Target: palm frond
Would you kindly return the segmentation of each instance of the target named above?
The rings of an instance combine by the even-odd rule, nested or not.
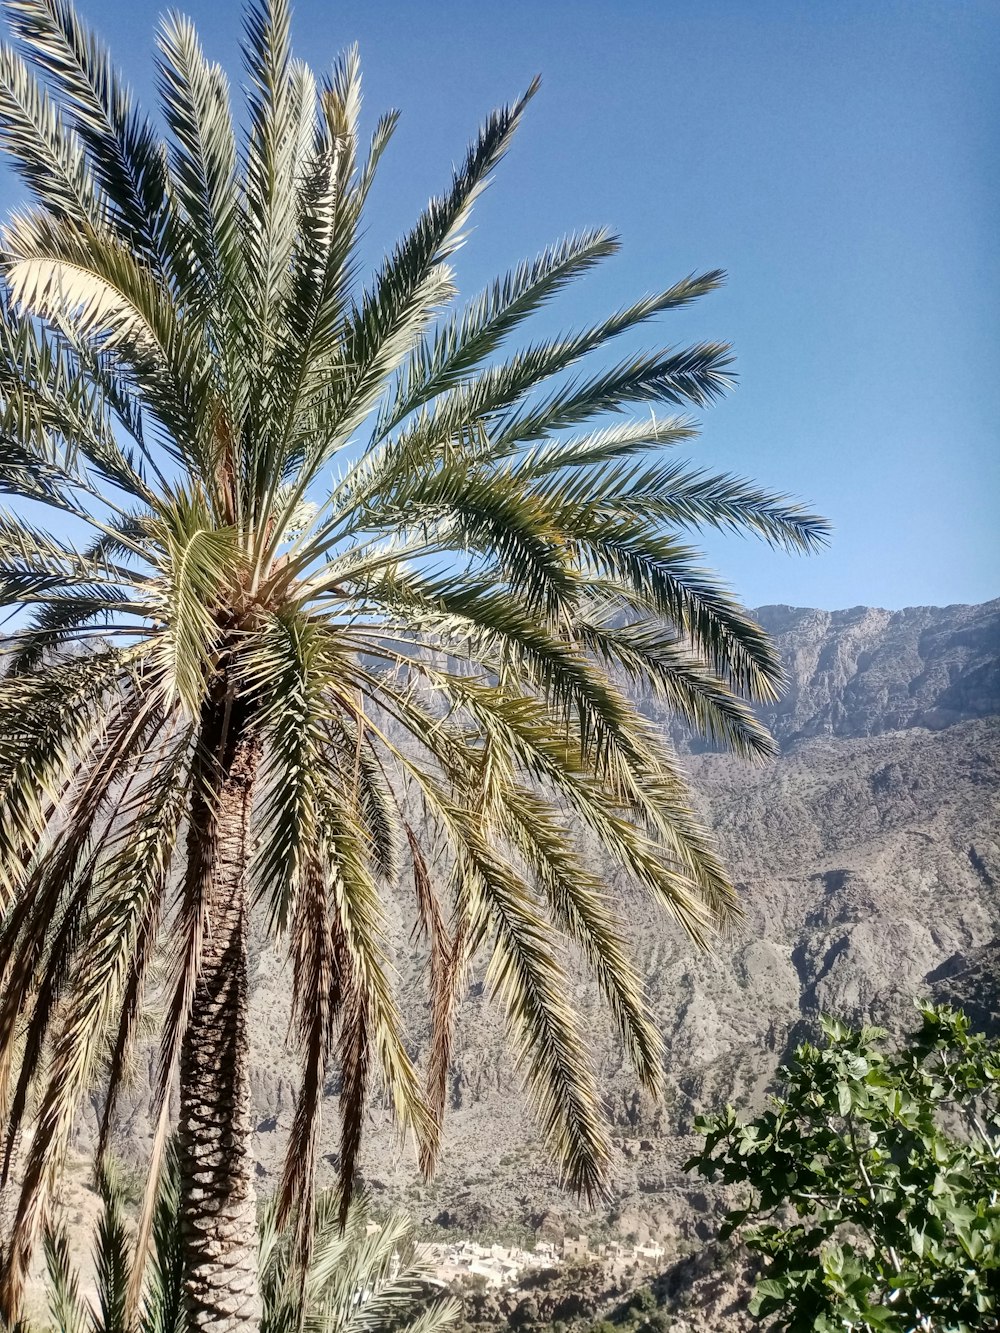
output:
[[[403,1040],[401,1019],[388,977],[384,949],[384,920],[378,889],[368,865],[362,833],[351,810],[340,793],[329,786],[322,794],[322,834],[330,861],[326,871],[331,877],[331,904],[337,920],[344,959],[345,981],[352,986],[357,1019],[361,1022],[357,1032],[377,1060],[400,1129],[413,1131],[418,1143],[431,1130],[430,1118],[414,1067]],[[350,1018],[345,1016],[341,1027],[350,1033]]]
[[[56,214],[80,222],[100,223],[104,219],[105,206],[86,160],[84,147],[78,135],[67,126],[60,109],[17,52],[5,43],[0,48],[0,142],[13,161],[15,169],[38,201]]]
[[[2,1276],[5,1308],[16,1310],[35,1235],[43,1222],[55,1172],[65,1152],[80,1097],[89,1084],[129,962],[134,938],[163,878],[143,876],[140,856],[134,894],[121,899],[111,893],[103,917],[98,916],[71,977],[68,965],[82,913],[96,886],[95,858],[84,864],[78,884],[73,877],[97,813],[119,771],[115,763],[151,744],[150,724],[159,725],[148,706],[121,728],[82,786],[69,836],[56,844],[53,856],[41,862],[40,893],[33,898],[30,914],[16,909],[4,923],[4,971],[10,970],[11,942],[18,937],[19,917],[28,918],[13,976],[6,986],[0,1011],[0,1052],[7,1061],[17,1014],[23,1010],[33,974],[42,956],[45,925],[56,916],[56,904],[73,889],[42,980],[28,1041],[34,1054],[23,1061],[13,1105],[4,1116],[8,1143],[4,1172],[6,1178],[13,1143],[48,1025],[54,1015],[53,1003],[64,983],[73,997],[56,1036],[39,1103],[17,1209],[16,1238]],[[162,857],[162,849],[146,847],[146,859]]]
[[[431,1033],[426,1082],[429,1107],[433,1120],[432,1129],[421,1146],[420,1165],[425,1178],[430,1178],[435,1169],[440,1148],[458,1004],[469,958],[469,934],[460,892],[458,899],[455,928],[450,933],[434,885],[431,872],[416,834],[406,825],[417,902],[419,931],[429,942],[429,973],[431,1016]]]
[[[611,1151],[588,1050],[566,997],[567,981],[553,954],[551,928],[537,912],[526,887],[511,869],[470,837],[476,858],[466,868],[482,895],[494,932],[486,977],[489,988],[503,1006],[514,1043],[516,1060],[523,1067],[547,1146],[559,1162],[565,1182],[590,1201],[602,1195]]]
[[[258,817],[259,841],[252,871],[256,900],[266,902],[271,928],[280,933],[288,927],[297,891],[314,856],[320,831],[319,794],[322,773],[327,764],[326,725],[333,711],[325,692],[342,673],[344,663],[338,659],[334,640],[319,626],[290,615],[273,621],[259,636],[253,652],[244,656],[241,684],[258,701],[260,730],[272,757],[263,778]]]
[[[442,443],[473,421],[490,420],[491,454],[497,458],[517,444],[542,437],[564,426],[574,425],[602,411],[617,410],[629,402],[650,401],[705,403],[725,390],[731,382],[724,372],[730,363],[727,347],[706,344],[656,358],[636,358],[581,385],[571,383],[552,392],[543,406],[518,405],[520,400],[547,380],[569,369],[586,355],[661,312],[690,303],[719,284],[723,275],[714,272],[684,280],[661,293],[640,301],[587,330],[521,351],[509,362],[482,370],[467,386],[439,396],[431,412],[411,428],[411,436],[420,442],[425,436]]]
[[[46,1276],[46,1293],[49,1312],[55,1329],[63,1333],[87,1333],[90,1324],[89,1311],[80,1293],[80,1279],[72,1260],[68,1238],[64,1229],[46,1230],[43,1242]]]
[[[148,504],[154,498],[143,476],[144,467],[151,463],[154,476],[159,474],[145,447],[133,397],[109,365],[106,354],[93,355],[80,340],[71,345],[34,322],[18,319],[8,293],[0,306],[0,385],[6,429],[36,456],[36,466],[60,478],[75,498],[96,499],[94,482],[81,465],[85,459],[101,480],[134,499]],[[118,425],[134,439],[141,457],[120,442],[114,426]],[[55,499],[72,503],[65,492]]]
[[[0,871],[8,896],[18,885],[82,753],[86,753],[91,735],[101,728],[103,718],[114,715],[115,697],[123,698],[130,688],[128,669],[134,655],[127,649],[110,648],[54,665],[37,673],[0,678]]]
[[[143,1296],[141,1333],[184,1333],[185,1315],[183,1296],[184,1251],[179,1223],[180,1203],[180,1181],[176,1154],[171,1147],[167,1152],[163,1171],[157,1174],[159,1185],[152,1227],[152,1241],[146,1288]]]
[[[214,656],[225,631],[220,614],[224,599],[239,575],[239,555],[235,531],[225,528],[220,529],[196,506],[177,509],[176,520],[163,533],[163,554],[156,554],[163,573],[158,585],[159,604],[156,608],[166,627],[149,654],[150,661],[162,676],[165,707],[179,700],[193,719],[200,714]]]
[[[572,480],[550,479],[543,493],[566,492],[577,501],[611,517],[626,515],[667,524],[671,528],[708,526],[742,535],[750,532],[783,549],[810,552],[828,541],[828,524],[786,496],[773,494],[730,474],[713,475],[678,464],[668,465],[657,463],[591,467],[573,473]],[[519,466],[515,475],[523,475]]]
[[[348,369],[344,393],[327,428],[330,438],[348,438],[373,408],[387,378],[395,371],[421,335],[438,302],[450,292],[450,279],[444,263],[462,242],[462,229],[492,170],[503,157],[527,105],[537,88],[537,80],[515,104],[498,109],[487,121],[454,176],[449,193],[432,200],[411,232],[398,244],[381,269],[375,283],[348,320],[344,344],[344,364]]]
[[[224,356],[226,351],[227,322],[225,316],[237,294],[242,294],[247,278],[240,243],[241,209],[236,177],[237,155],[235,134],[229,104],[229,86],[221,67],[206,60],[192,22],[177,13],[163,19],[158,40],[160,55],[158,66],[160,93],[165,119],[173,137],[171,163],[174,203],[185,242],[194,261],[186,275],[186,290],[195,308],[216,306],[214,325],[216,344]]]
[[[732,387],[732,354],[727,344],[703,343],[679,350],[630,358],[583,381],[572,381],[552,391],[543,401],[513,408],[504,414],[490,434],[498,455],[520,444],[548,438],[563,428],[575,426],[603,412],[617,412],[634,403],[658,403],[708,405]]]
[[[308,1268],[303,1272],[297,1264],[291,1235],[279,1229],[275,1207],[264,1208],[260,1225],[260,1266],[264,1311],[260,1333],[295,1333],[304,1325],[315,1333],[374,1333],[389,1326],[403,1333],[438,1333],[457,1324],[461,1308],[456,1300],[429,1297],[429,1271],[416,1256],[411,1223],[400,1214],[393,1214],[373,1226],[366,1199],[355,1199],[341,1225],[341,1203],[332,1193],[324,1193],[314,1202],[312,1228],[316,1239]]]
[[[591,654],[625,676],[634,689],[651,693],[664,702],[673,717],[684,722],[694,735],[710,739],[746,759],[769,759],[776,754],[776,744],[768,731],[738,695],[679,640],[678,635],[654,622],[635,622],[614,626],[586,617],[574,623],[574,631]]]
[[[311,1249],[316,1162],[322,1100],[335,1023],[344,1010],[348,979],[344,975],[344,949],[337,949],[327,890],[321,867],[315,861],[305,872],[297,897],[293,925],[293,1018],[303,1050],[303,1070],[278,1198],[278,1224],[285,1225],[292,1216],[296,1217],[298,1258],[303,1267],[307,1266]],[[355,1014],[350,1006],[343,1018],[356,1042],[365,1031],[364,1014]],[[357,1074],[350,1061],[343,1061],[341,1075],[345,1088]],[[347,1160],[348,1185],[345,1197],[350,1197],[354,1165],[351,1154],[342,1151],[342,1161]],[[367,1079],[361,1075],[360,1097],[367,1095]],[[342,1116],[345,1124],[354,1120],[353,1107]]]
[[[463,311],[446,322],[415,349],[401,371],[393,395],[387,398],[375,430],[376,439],[383,437],[410,414],[438,396],[456,387],[465,375],[476,370],[520,324],[571,281],[619,249],[617,239],[602,228],[573,236],[546,250],[532,263],[525,262],[494,284]]]
[[[124,1188],[117,1169],[110,1163],[105,1163],[99,1172],[98,1187],[102,1208],[98,1223],[95,1247],[95,1272],[98,1301],[98,1310],[93,1323],[94,1333],[126,1333],[126,1300],[130,1279],[130,1236],[126,1218]]]
[[[14,33],[20,41],[28,61],[53,82],[88,155],[88,163],[101,190],[108,197],[121,239],[161,270],[170,264],[163,237],[164,208],[168,199],[165,158],[151,125],[139,112],[128,89],[123,85],[102,45],[85,29],[68,0],[6,0],[6,11]]]
[[[316,398],[327,396],[337,371],[344,323],[349,307],[357,232],[374,165],[370,163],[358,180],[358,121],[361,104],[360,61],[355,47],[341,58],[320,93],[321,114],[316,140],[300,190],[299,234],[291,262],[292,274],[284,314],[281,352],[276,358],[270,389],[285,420],[276,442],[266,438],[261,444],[269,452],[256,462],[260,471],[265,465],[272,478],[269,499],[273,498],[274,479],[290,471],[296,461],[311,457],[316,444],[311,438]],[[371,156],[377,160],[390,138],[396,118],[381,122]],[[289,502],[292,507],[302,498],[302,483],[292,489]]]
[[[532,479],[550,474],[564,468],[588,467],[656,449],[666,448],[697,438],[697,425],[688,417],[656,417],[654,413],[647,419],[616,424],[573,437],[561,437],[521,453],[518,462],[519,475]]]
[[[699,564],[700,554],[639,520],[623,517],[598,523],[588,523],[572,536],[596,577],[610,581],[636,597],[643,606],[676,627],[689,640],[694,651],[739,692],[754,701],[769,702],[778,698],[785,679],[779,656],[768,636],[750,617],[720,580]]]
[[[154,959],[176,842],[189,799],[191,731],[183,729],[170,740],[171,752],[146,775],[146,780],[119,815],[123,828],[108,847],[104,892],[92,918],[91,943],[81,965],[82,974],[74,988],[75,1037],[80,1039],[86,999],[104,994],[120,1000],[104,1089],[104,1103],[96,1157],[100,1163],[105,1154],[116,1102],[136,1042],[148,973]]]
[[[663,1041],[649,1012],[642,982],[625,948],[622,922],[616,919],[606,901],[606,891],[600,879],[587,871],[580,858],[570,848],[570,835],[565,825],[554,818],[549,804],[525,790],[507,788],[496,808],[508,837],[536,878],[559,925],[580,948],[590,969],[597,979],[616,1024],[620,1040],[641,1083],[655,1097],[662,1094]]]
[[[290,49],[290,9],[286,0],[251,0],[244,8],[243,58],[249,79],[249,124],[246,153],[246,204],[243,215],[244,266],[247,277],[245,300],[245,336],[249,361],[263,369],[272,365],[271,351],[276,335],[274,321],[291,281],[299,203],[297,186],[314,140],[315,94],[295,68]],[[261,378],[257,386],[262,393],[271,393],[267,381]]]

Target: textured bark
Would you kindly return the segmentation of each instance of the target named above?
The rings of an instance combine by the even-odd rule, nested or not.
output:
[[[257,1274],[257,1240],[247,1022],[246,902],[249,822],[258,758],[257,744],[245,730],[238,706],[230,711],[220,701],[206,708],[201,735],[210,760],[212,799],[195,797],[188,837],[188,873],[201,887],[206,905],[201,967],[181,1056],[178,1140],[181,1174],[181,1222],[185,1248],[185,1297],[189,1329],[213,1333],[256,1333],[261,1316]]]

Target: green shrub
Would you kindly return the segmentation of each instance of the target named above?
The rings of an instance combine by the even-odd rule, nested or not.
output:
[[[674,1324],[673,1317],[665,1311],[659,1310],[649,1315],[647,1319],[639,1326],[638,1333],[668,1333]]]
[[[852,1330],[905,1333],[915,1329],[952,1333],[997,1329],[1000,1306],[1000,1044],[973,1030],[961,1010],[921,1005],[922,1024],[897,1053],[886,1052],[879,1029],[853,1030],[834,1020],[823,1020],[824,1044],[799,1046],[791,1066],[778,1072],[783,1083],[770,1111],[747,1123],[732,1109],[696,1121],[706,1143],[686,1168],[747,1189],[746,1205],[729,1212],[723,1236],[742,1228],[743,1240],[763,1259],[763,1271],[749,1308],[754,1315],[774,1317],[772,1328],[793,1333],[831,1333]]]
[[[630,1309],[644,1313],[656,1310],[658,1301],[650,1287],[645,1286],[637,1289],[629,1298],[628,1305]]]

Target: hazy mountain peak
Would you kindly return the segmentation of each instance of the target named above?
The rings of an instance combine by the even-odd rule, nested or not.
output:
[[[760,712],[783,745],[807,736],[828,735],[858,737],[914,727],[934,729],[1000,712],[1000,603],[999,599],[984,604],[941,607],[911,607],[896,611],[864,606],[830,612],[789,606],[762,606],[753,614],[775,639],[788,671],[789,687],[784,699]]]

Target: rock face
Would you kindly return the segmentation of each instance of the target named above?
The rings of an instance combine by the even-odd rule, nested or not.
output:
[[[781,702],[763,712],[774,734],[784,743],[815,736],[857,737],[916,727],[939,729],[959,721],[995,715],[1000,695],[1000,600],[978,606],[918,607],[892,612],[863,607],[831,612],[767,605],[756,612],[757,619],[781,646],[788,672],[789,688]]]
[[[764,715],[782,744],[782,757],[766,768],[751,768],[719,754],[690,755],[686,761],[695,792],[744,899],[745,928],[706,956],[695,951],[671,921],[609,871],[608,885],[624,917],[667,1043],[668,1101],[658,1108],[641,1095],[611,1036],[593,984],[580,979],[573,996],[594,1047],[618,1156],[611,1207],[582,1214],[548,1166],[502,1042],[501,1021],[475,976],[462,1006],[441,1172],[431,1185],[421,1185],[410,1151],[396,1143],[384,1106],[372,1105],[363,1173],[376,1196],[403,1202],[427,1225],[481,1233],[582,1229],[593,1237],[617,1235],[691,1243],[712,1234],[715,1203],[681,1172],[696,1111],[725,1102],[759,1104],[778,1063],[824,1010],[898,1029],[913,1020],[912,997],[929,993],[965,1001],[984,1022],[997,1017],[1000,962],[1000,838],[997,809],[1000,746],[1000,600],[986,605],[834,612],[765,606],[757,614],[781,648],[790,680],[787,696]],[[274,1187],[294,1103],[293,1064],[286,1053],[288,975],[279,959],[265,950],[255,960],[254,1022],[258,1168],[263,1190]],[[410,1032],[419,1056],[427,1039],[426,992],[409,943],[409,922],[399,915],[395,964],[412,1020]],[[122,1131],[140,1150],[149,1134],[141,1083]],[[336,1160],[335,1081],[325,1131],[326,1163]]]

